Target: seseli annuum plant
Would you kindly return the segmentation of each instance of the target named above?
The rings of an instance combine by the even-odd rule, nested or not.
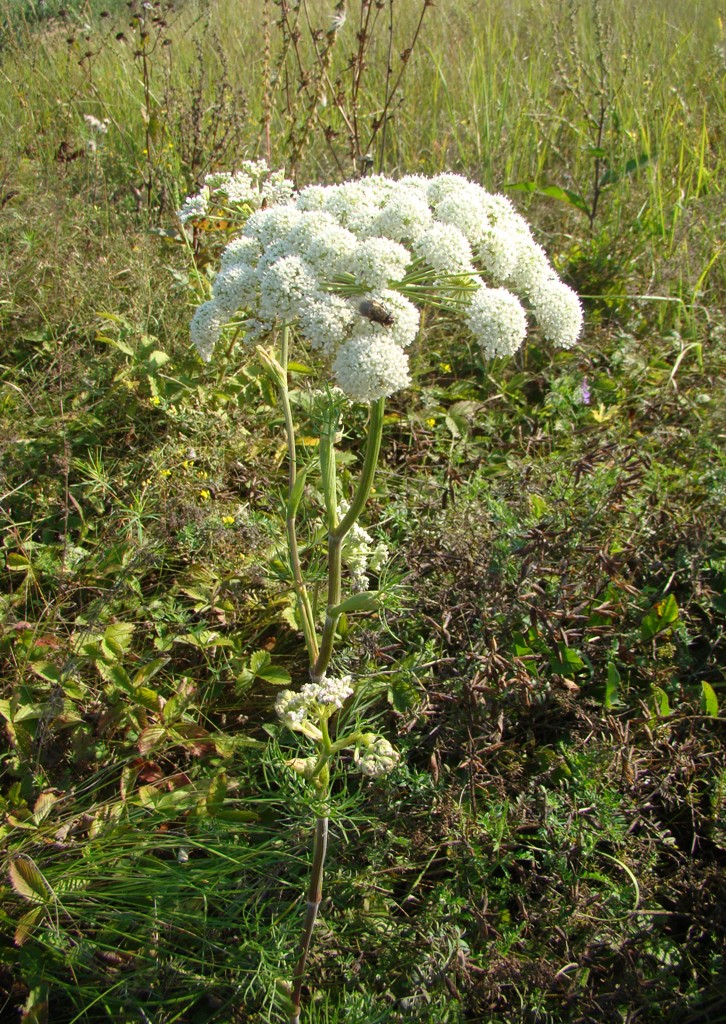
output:
[[[532,316],[549,342],[572,347],[580,334],[583,316],[577,295],[559,279],[527,225],[508,200],[454,174],[390,178],[378,176],[325,187],[314,185],[298,190],[280,173],[270,173],[263,162],[248,162],[238,173],[210,175],[200,193],[187,199],[179,215],[186,227],[230,219],[242,229],[224,249],[209,299],[196,309],[190,335],[202,358],[208,361],[222,336],[229,356],[238,337],[255,349],[275,382],[283,415],[288,461],[288,486],[283,509],[288,554],[299,622],[309,658],[309,679],[299,689],[280,692],[275,709],[283,725],[302,735],[306,750],[288,763],[316,792],[318,811],[306,915],[298,960],[286,988],[290,1024],[299,1022],[305,966],[321,896],[327,837],[331,761],[344,751],[352,752],[352,766],[371,778],[393,771],[400,757],[387,739],[359,726],[336,728],[336,716],[356,690],[356,681],[330,673],[342,614],[375,607],[376,594],[368,592],[367,570],[387,556],[359,524],[371,491],[381,444],[385,400],[411,383],[407,350],[420,331],[422,309],[430,308],[459,321],[475,338],[486,357],[511,355],[522,345]],[[318,429],[319,488],[306,487],[313,464],[299,465],[298,438],[288,382],[292,347],[317,354],[331,374],[328,384],[310,397]],[[336,473],[336,441],[350,403],[366,404],[369,413],[361,472],[352,493],[344,493]],[[323,547],[327,566],[327,597],[319,615],[307,568]],[[322,524],[304,550],[297,537],[302,502],[318,502],[313,514]]]

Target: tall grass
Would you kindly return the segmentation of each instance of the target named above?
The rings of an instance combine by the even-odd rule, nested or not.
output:
[[[590,202],[599,177],[609,170],[612,183],[603,189],[590,234],[621,266],[624,286],[632,274],[644,292],[654,269],[667,261],[677,265],[670,290],[690,304],[706,287],[723,288],[722,261],[713,259],[716,240],[709,228],[722,208],[721,176],[723,156],[724,32],[717,0],[690,5],[599,0],[562,3],[552,17],[552,4],[522,0],[518,3],[465,5],[443,2],[432,9],[406,72],[405,89],[395,102],[382,165],[388,173],[456,169],[499,191],[519,181],[571,190]],[[59,162],[76,154],[64,167],[70,188],[90,190],[99,171],[110,189],[126,191],[128,203],[138,202],[152,160],[156,205],[168,216],[180,196],[205,171],[266,150],[261,86],[277,36],[266,59],[264,25],[276,26],[262,2],[250,4],[241,18],[234,3],[201,4],[191,0],[152,29],[157,45],[141,60],[138,35],[117,10],[85,31],[82,18],[69,18],[42,32],[21,24],[3,54],[0,124],[3,132],[2,173],[7,188],[35,189],[38,174],[54,174]],[[380,16],[363,82],[363,136],[383,106],[387,39]],[[353,169],[345,159],[337,167],[324,145],[304,153],[296,171],[299,182],[331,179]],[[571,234],[582,234],[582,214],[574,208],[559,209],[556,199],[521,199],[545,227],[566,224]],[[269,133],[271,163],[284,165],[289,127],[283,93],[292,86],[279,83]],[[328,79],[347,89],[346,66],[355,43],[355,18],[351,13],[334,50]],[[80,155],[86,138],[83,114],[111,118],[111,130],[96,163]],[[202,167],[188,157],[193,105],[215,111],[202,128],[211,162]],[[416,22],[417,5],[409,4],[398,14],[393,41],[393,70]],[[331,101],[320,109],[315,128],[345,133]],[[300,61],[314,61],[308,37],[302,36]],[[704,226],[698,253],[693,251],[693,220]],[[232,136],[213,151],[226,121]],[[327,29],[327,10],[321,7],[316,24]],[[598,135],[598,104],[606,104]],[[598,37],[592,27],[601,22],[607,30]]]

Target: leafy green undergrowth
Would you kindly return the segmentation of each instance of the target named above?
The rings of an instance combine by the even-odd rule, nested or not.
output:
[[[722,513],[724,476],[714,384],[721,370],[717,348],[689,360],[677,338],[637,337],[617,329],[601,333],[586,354],[550,355],[534,346],[520,362],[476,368],[464,348],[421,357],[417,388],[408,402],[390,410],[372,519],[398,553],[376,584],[385,596],[383,619],[350,616],[348,669],[369,680],[357,700],[386,721],[405,753],[405,767],[377,785],[336,784],[331,862],[312,958],[311,1020],[624,1020],[635,1005],[642,1020],[685,1019],[719,997],[723,932],[718,893],[724,854],[723,657],[724,549],[714,527]],[[182,353],[168,359],[157,339],[105,318],[92,381],[71,373],[43,397],[45,418],[26,413],[8,457],[2,649],[7,686],[1,708],[10,744],[4,758],[5,924],[8,1003],[55,1020],[277,1020],[276,985],[298,934],[312,811],[283,761],[296,752],[270,723],[275,686],[298,677],[303,663],[281,540],[274,531],[274,480],[285,474],[271,397],[254,368],[223,386]],[[77,425],[89,387],[103,406],[93,444]],[[137,425],[126,452],[114,443],[125,416]],[[30,402],[5,409],[16,428]],[[47,428],[62,413],[60,432]]]

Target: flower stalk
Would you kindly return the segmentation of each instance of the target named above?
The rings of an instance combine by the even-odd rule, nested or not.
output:
[[[322,897],[322,890],[328,835],[328,816],[319,816],[316,821],[313,849],[313,860],[307,896],[306,911],[300,946],[299,957],[293,974],[292,981],[290,1024],[300,1024],[301,997],[306,967],[313,931]]]
[[[294,586],[305,640],[311,660],[316,659],[318,655],[318,644],[312,608],[302,572],[296,528],[296,516],[304,484],[304,476],[298,474],[294,422],[290,403],[287,373],[289,354],[289,324],[284,324],[280,349],[280,362],[279,387],[284,416],[288,453],[288,497],[285,510],[286,535]]]
[[[278,712],[284,720],[316,741],[317,753],[311,764],[302,759],[294,766],[317,789],[325,810],[316,818],[311,872],[299,952],[290,987],[290,1024],[300,1024],[302,992],[308,957],[321,900],[328,835],[327,807],[331,759],[346,748],[371,747],[380,738],[357,730],[333,742],[330,737],[329,718],[337,708],[337,703],[327,703],[326,675],[331,663],[342,598],[342,555],[345,538],[358,522],[371,492],[381,444],[384,415],[384,398],[371,402],[364,462],[352,502],[339,521],[335,451],[338,413],[332,400],[325,411],[319,446],[319,458],[327,528],[327,562],[328,576],[326,616],[319,640],[313,610],[304,578],[297,535],[296,519],[305,484],[306,472],[300,472],[297,463],[295,426],[290,399],[288,375],[290,327],[285,323],[281,335],[279,360],[263,349],[257,349],[277,383],[283,411],[288,455],[288,489],[285,511],[286,536],[295,593],[310,664],[311,720],[303,721],[299,716],[300,699],[286,690],[278,700]],[[390,767],[396,764],[397,756],[388,744]]]
[[[342,548],[346,536],[359,519],[371,492],[381,444],[384,413],[384,398],[371,403],[365,459],[360,478],[352,503],[340,522],[330,528],[328,539],[328,590],[326,616],[319,651],[312,664],[310,675],[313,682],[318,682],[325,676],[332,656],[335,635],[341,612],[335,611],[341,603],[342,591]],[[335,495],[327,496],[329,523],[336,513],[331,510],[331,502],[337,506]]]

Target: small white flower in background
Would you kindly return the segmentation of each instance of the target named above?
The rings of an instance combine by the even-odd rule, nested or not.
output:
[[[347,14],[345,3],[337,5],[333,15],[331,19],[329,31],[332,33],[337,32],[344,26]]]
[[[92,115],[86,114],[84,116],[84,120],[88,128],[97,135],[104,135],[108,133],[110,122],[109,118],[101,121]]]
[[[531,316],[551,343],[570,348],[582,332],[583,313],[577,295],[558,278],[543,249],[534,240],[528,226],[507,198],[492,194],[459,175],[407,176],[398,181],[377,175],[340,185],[309,186],[297,193],[281,172],[270,173],[263,161],[249,161],[237,173],[209,175],[199,193],[187,199],[179,215],[184,223],[209,211],[228,211],[244,223],[241,234],[225,248],[210,300],[199,308],[192,321],[191,336],[203,359],[208,359],[224,326],[242,309],[246,342],[254,343],[282,323],[293,323],[301,339],[329,359],[334,380],[352,401],[372,402],[408,387],[411,381],[406,350],[419,333],[420,314],[415,302],[417,295],[460,317],[488,357],[509,356],[522,345]],[[376,306],[385,314],[373,317],[366,311]]]
[[[367,734],[362,738],[360,746],[354,751],[354,762],[358,770],[363,774],[372,778],[379,777],[392,771],[400,760],[400,755],[387,739],[373,734]]]

